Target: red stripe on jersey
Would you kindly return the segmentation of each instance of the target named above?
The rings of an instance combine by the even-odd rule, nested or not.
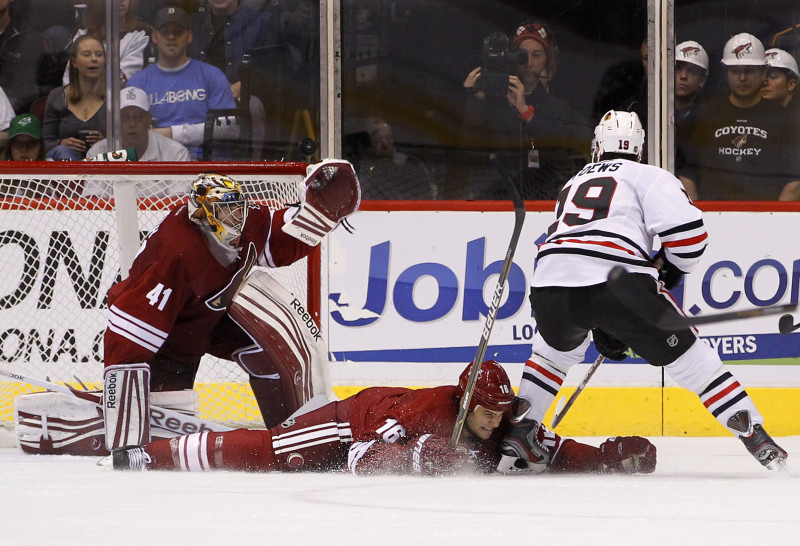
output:
[[[555,382],[559,385],[563,384],[563,379],[557,375],[542,367],[538,364],[532,361],[528,360],[526,363],[526,367],[532,368],[534,370],[549,379]]]
[[[706,240],[708,237],[708,233],[704,233],[700,235],[686,239],[676,240],[674,241],[662,242],[663,246],[670,248],[674,247],[685,246],[690,246]]]
[[[734,381],[732,384],[715,395],[703,402],[707,408],[709,407],[722,398],[723,398],[731,392],[742,387],[738,382],[739,381]]]

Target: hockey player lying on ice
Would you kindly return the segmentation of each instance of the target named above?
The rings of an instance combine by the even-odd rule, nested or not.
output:
[[[532,420],[525,419],[528,403],[514,396],[507,374],[497,362],[487,360],[481,367],[459,448],[453,450],[448,443],[458,415],[458,404],[468,380],[470,365],[463,371],[457,385],[414,390],[390,387],[368,388],[345,400],[333,402],[267,430],[239,430],[220,433],[204,432],[153,441],[144,446],[128,446],[115,449],[111,455],[115,469],[146,469],[194,471],[218,469],[253,471],[348,471],[362,475],[385,473],[431,475],[452,475],[464,472],[490,473],[496,470],[504,473],[543,472],[653,473],[656,463],[656,447],[640,436],[607,439],[599,448],[563,438]],[[516,453],[524,453],[525,459],[517,458]]]

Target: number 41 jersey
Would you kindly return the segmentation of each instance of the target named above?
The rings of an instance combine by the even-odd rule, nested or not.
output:
[[[548,229],[547,239],[539,246],[531,286],[588,286],[605,282],[612,267],[621,266],[632,273],[645,273],[658,277],[651,258],[656,235],[660,240],[668,260],[685,273],[692,272],[706,247],[707,237],[701,211],[694,206],[679,180],[667,171],[657,167],[621,159],[588,164],[565,185],[559,195],[556,206],[556,220]]]

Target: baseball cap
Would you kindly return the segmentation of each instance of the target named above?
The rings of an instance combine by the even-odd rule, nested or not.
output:
[[[10,123],[8,136],[9,140],[19,135],[27,135],[38,140],[41,140],[42,136],[41,124],[38,118],[31,114],[27,113],[18,115],[12,119]]]
[[[677,44],[675,48],[675,62],[686,62],[701,67],[708,73],[709,60],[707,53],[703,47],[696,41],[689,40]]]
[[[120,90],[120,110],[121,110],[129,106],[134,106],[146,111],[150,110],[147,94],[142,89],[135,87],[127,87]]]
[[[187,14],[182,8],[174,7],[165,7],[158,11],[155,20],[155,28],[159,29],[169,22],[175,23],[185,28],[189,29],[189,20]]]

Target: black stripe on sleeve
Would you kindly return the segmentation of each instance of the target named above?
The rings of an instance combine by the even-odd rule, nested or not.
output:
[[[695,221],[680,225],[666,230],[662,232],[658,233],[659,237],[663,238],[677,233],[689,231],[701,228],[704,226],[702,218]]]

